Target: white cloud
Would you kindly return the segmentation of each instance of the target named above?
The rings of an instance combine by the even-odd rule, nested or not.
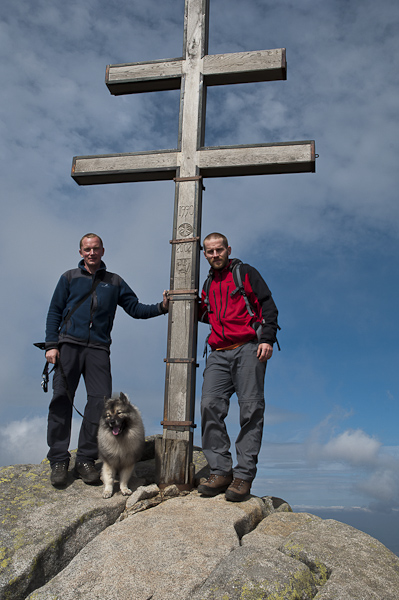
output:
[[[389,460],[390,464],[383,464],[388,461],[381,461],[381,463],[373,473],[363,481],[358,482],[357,486],[359,490],[370,497],[375,501],[370,504],[374,507],[377,502],[380,507],[399,508],[399,467],[396,462]]]
[[[349,413],[338,410],[330,415],[314,429],[305,445],[307,462],[320,473],[332,469],[336,471],[348,472],[352,474],[351,486],[354,493],[361,493],[371,506],[376,502],[385,508],[399,507],[399,464],[397,460],[399,447],[384,447],[379,440],[360,429],[354,430],[346,430],[340,433],[336,433],[339,422],[349,417]]]
[[[46,441],[47,421],[47,417],[35,417],[31,419],[25,418],[21,420],[11,422],[0,427],[0,465],[28,464],[37,464],[46,458],[48,450]],[[72,427],[73,433],[71,440],[71,448],[76,448],[79,423],[73,419]]]
[[[371,466],[376,463],[378,457],[378,453],[381,447],[381,443],[361,430],[352,431],[348,430],[329,440],[322,448],[321,460],[339,461],[346,462],[355,466]]]

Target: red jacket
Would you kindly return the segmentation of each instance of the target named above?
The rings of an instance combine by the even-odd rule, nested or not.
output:
[[[206,294],[203,288],[199,309],[199,317],[201,321],[208,322],[211,326],[211,332],[208,342],[212,350],[225,348],[238,343],[244,343],[257,338],[256,327],[262,324],[262,331],[259,342],[273,345],[276,340],[278,311],[267,285],[257,270],[248,264],[241,264],[240,271],[243,285],[254,315],[252,318],[247,309],[243,295],[238,292],[232,296],[231,294],[236,288],[230,267],[232,260],[222,271],[210,269],[213,276],[208,293],[209,311],[205,302]]]

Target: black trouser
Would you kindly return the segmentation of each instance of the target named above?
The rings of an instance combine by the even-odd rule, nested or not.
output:
[[[109,397],[112,392],[112,385],[109,352],[105,349],[92,348],[68,343],[63,343],[60,349],[60,361],[67,381],[71,399],[73,399],[82,374],[84,379],[87,393],[87,402],[79,435],[77,455],[77,461],[94,461],[98,458],[97,439],[98,424],[104,403],[104,397]],[[53,386],[53,396],[49,408],[47,438],[47,442],[50,448],[47,457],[52,464],[70,459],[69,448],[73,407],[71,401],[68,397],[63,376],[59,367],[54,371]]]

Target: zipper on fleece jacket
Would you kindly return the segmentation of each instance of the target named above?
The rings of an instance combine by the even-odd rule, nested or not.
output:
[[[221,309],[221,304],[219,308],[217,305],[217,301],[216,297],[215,290],[213,292],[216,311],[217,319],[221,325],[222,329],[222,333],[223,331],[223,325],[221,322],[221,315],[220,317]],[[223,334],[224,336],[224,333]]]
[[[228,306],[229,294],[229,285],[227,285],[226,297],[225,306],[224,310],[223,319],[225,319]],[[224,320],[222,324],[222,329],[223,339],[226,339],[225,333],[224,322]],[[222,302],[222,293],[220,293],[221,300]]]
[[[222,335],[223,339],[226,339],[225,334],[224,321],[223,323],[222,318],[224,319],[225,318],[228,306],[229,292],[229,286],[227,283],[226,297],[225,301],[225,305],[223,313],[223,318],[222,315],[223,304],[222,287],[222,280],[220,280],[219,283],[219,289],[220,301],[221,299],[219,310],[217,311],[219,323],[220,323],[222,330]],[[217,307],[216,295],[214,290],[214,293],[213,291],[215,306]]]
[[[97,307],[97,295],[96,290],[94,290],[91,296],[90,303],[90,321],[89,325],[88,342],[90,342],[91,328],[92,330],[93,323],[93,319],[95,311]],[[96,277],[96,276],[97,271],[92,278],[92,282],[93,284]]]

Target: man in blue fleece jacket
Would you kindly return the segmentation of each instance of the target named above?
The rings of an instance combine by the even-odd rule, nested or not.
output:
[[[157,304],[148,305],[140,303],[136,295],[120,276],[107,271],[102,258],[104,254],[103,242],[97,234],[89,233],[81,238],[79,252],[82,258],[77,268],[65,272],[58,282],[51,301],[46,322],[46,361],[59,366],[55,370],[53,382],[53,396],[49,408],[47,439],[49,447],[48,457],[51,468],[51,483],[55,486],[66,486],[70,455],[69,449],[72,415],[72,403],[81,374],[84,378],[87,394],[87,402],[79,436],[74,475],[83,479],[85,483],[94,484],[99,483],[99,475],[93,463],[98,458],[97,441],[97,430],[105,396],[109,397],[113,391],[110,367],[110,336],[117,307],[121,306],[131,317],[139,319],[151,318],[168,312],[167,291],[163,292],[163,301]]]

